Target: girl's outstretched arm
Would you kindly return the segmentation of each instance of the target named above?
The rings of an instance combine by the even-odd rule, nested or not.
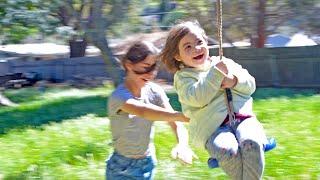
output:
[[[155,121],[178,121],[187,122],[190,120],[184,116],[181,112],[175,111],[172,109],[167,109],[163,107],[160,107],[156,105],[152,104],[147,104],[134,99],[128,99],[120,108],[121,110],[133,115],[144,118],[145,119]]]
[[[183,162],[188,164],[192,164],[192,162],[193,158],[194,158],[198,159],[197,155],[192,151],[188,144],[189,144],[189,137],[187,129],[185,127],[182,122],[168,122],[168,123],[174,132],[176,136],[178,143],[172,150],[171,153],[172,158],[176,159],[177,158]],[[163,104],[163,106],[164,108],[169,110],[173,110],[173,109],[169,102],[167,102]]]

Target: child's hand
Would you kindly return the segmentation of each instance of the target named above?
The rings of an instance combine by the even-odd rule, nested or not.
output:
[[[234,87],[237,83],[238,79],[237,81],[237,77],[230,73],[230,74],[227,75],[224,79],[221,85],[221,88],[230,88]]]
[[[177,144],[177,146],[176,147],[172,149],[171,153],[171,157],[174,159],[178,158],[178,159],[182,161],[183,163],[192,164],[192,162],[193,158],[194,158],[198,159],[197,155],[194,153],[188,145]]]
[[[190,120],[190,119],[184,116],[182,120],[182,122],[189,122]]]
[[[226,74],[228,74],[228,69],[226,63],[224,61],[220,61],[215,64],[216,68],[217,68],[221,71]]]
[[[190,120],[188,117],[184,116],[185,115],[181,112],[176,112],[180,117],[178,121],[185,122],[189,122]]]

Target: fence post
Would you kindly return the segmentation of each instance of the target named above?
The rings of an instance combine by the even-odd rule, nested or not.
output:
[[[268,60],[269,59],[270,68],[271,72],[272,86],[277,87],[280,85],[279,75],[278,68],[279,70],[277,62],[277,56],[273,55],[275,54],[270,53]]]

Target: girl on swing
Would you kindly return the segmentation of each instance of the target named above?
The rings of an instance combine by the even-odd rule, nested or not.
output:
[[[106,174],[106,179],[111,180],[120,180],[127,179],[146,180],[153,179],[154,173],[154,169],[156,165],[156,154],[153,142],[154,130],[153,125],[155,121],[167,121],[176,136],[178,142],[177,146],[173,148],[172,155],[185,163],[192,164],[192,159],[197,158],[188,145],[188,132],[182,123],[176,121],[188,122],[189,120],[180,112],[174,111],[164,90],[158,85],[152,82],[156,75],[158,70],[158,49],[152,43],[144,41],[135,41],[129,48],[127,52],[122,59],[121,63],[126,72],[124,82],[119,85],[112,93],[108,101],[108,107],[112,137],[112,144],[114,151],[107,161]]]
[[[207,36],[204,30],[197,21],[188,21],[179,23],[171,28],[165,45],[160,55],[161,60],[169,71],[174,72],[174,87],[179,97],[183,112],[186,117],[190,118],[190,124],[189,128],[193,143],[198,146],[206,149],[212,158],[216,158],[224,171],[234,180],[252,180],[261,179],[263,174],[265,162],[264,155],[264,147],[267,141],[263,127],[257,119],[252,110],[252,100],[251,96],[256,89],[255,80],[243,67],[230,59],[224,58],[220,61],[219,57],[210,57],[207,41]],[[230,121],[228,115],[228,109],[225,100],[225,89],[230,88],[233,96],[233,107],[235,114],[235,119]]]

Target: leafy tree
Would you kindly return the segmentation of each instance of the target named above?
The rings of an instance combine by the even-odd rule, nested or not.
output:
[[[307,34],[317,33],[320,26],[320,17],[319,13],[320,7],[320,1],[308,0],[303,1],[299,0],[240,0],[236,1],[232,0],[222,0],[223,12],[223,38],[224,42],[232,42],[244,39],[251,39],[251,44],[255,47],[263,47],[264,45],[265,37],[270,34],[279,33],[288,34],[302,30]],[[194,1],[190,0],[177,0],[177,11],[186,13],[183,19],[197,18],[210,37],[217,38],[216,5],[216,0],[207,1],[203,0]]]
[[[113,24],[125,18],[128,11],[129,4],[129,0],[45,0],[1,0],[0,9],[0,14],[1,22],[0,31],[3,36],[3,43],[18,43],[26,37],[34,33],[52,33],[58,27],[63,30],[67,30],[70,40],[71,57],[76,57],[83,56],[88,42],[92,43],[100,49],[104,60],[110,74],[117,83],[122,80],[115,68],[117,64],[112,55],[106,35]],[[75,48],[79,54],[73,53]]]
[[[0,31],[2,42],[3,44],[10,43],[19,43],[25,38],[33,34],[37,33],[44,34],[48,34],[52,33],[52,26],[56,25],[56,20],[51,18],[48,10],[42,9],[42,7],[38,0],[0,0]]]
[[[71,26],[76,33],[71,39],[71,42],[79,41],[80,40],[85,43],[85,47],[88,41],[100,49],[108,71],[110,75],[115,82],[116,86],[121,80],[121,75],[116,67],[118,64],[114,58],[107,39],[106,35],[111,26],[115,23],[123,19],[128,11],[129,4],[129,0],[111,0],[107,1],[103,0],[93,0],[87,1],[83,0],[79,1],[64,0],[64,2],[59,4],[62,1],[57,0],[56,2],[58,6],[57,7],[59,11],[54,11],[59,12],[58,16],[62,21],[66,25]]]
[[[306,34],[319,33],[320,22],[319,21],[320,17],[319,13],[320,7],[320,1],[310,0],[303,0],[305,1],[297,0],[285,0],[279,1],[273,0],[269,0],[267,5],[268,7],[268,13],[267,13],[269,28],[268,26],[267,32],[274,31],[280,31],[286,27],[291,27],[291,29],[288,33],[296,32],[303,30]]]

